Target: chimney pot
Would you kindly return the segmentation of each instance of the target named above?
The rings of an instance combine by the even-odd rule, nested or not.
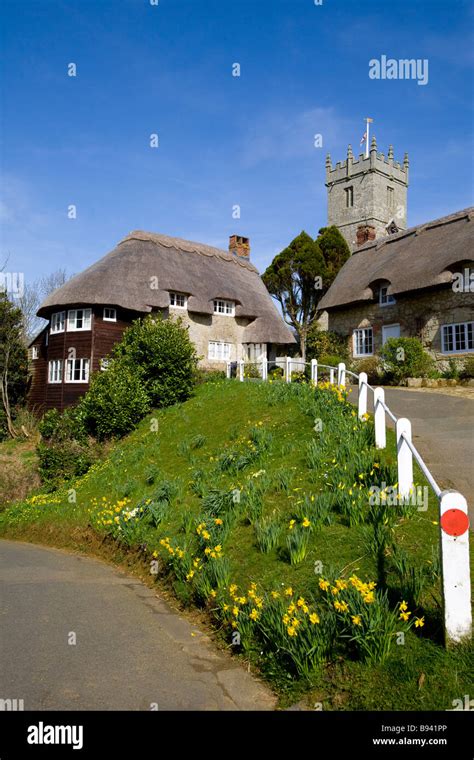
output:
[[[249,259],[250,255],[250,249],[249,238],[234,234],[229,237],[229,252],[242,258]]]

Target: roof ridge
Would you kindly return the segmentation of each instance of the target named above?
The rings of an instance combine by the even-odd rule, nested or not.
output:
[[[353,254],[372,248],[380,248],[387,244],[411,235],[418,235],[427,230],[435,228],[456,221],[465,217],[469,220],[474,220],[474,206],[472,206],[432,220],[427,221],[390,235],[386,235],[374,241],[370,241],[370,243],[354,250]]]
[[[203,243],[170,236],[160,233],[150,232],[142,230],[133,230],[116,245],[136,239],[162,245],[168,248],[173,248],[180,251],[194,253],[207,256],[214,256],[226,261],[232,262],[249,270],[258,274],[257,268],[249,261],[239,257],[227,251]]]

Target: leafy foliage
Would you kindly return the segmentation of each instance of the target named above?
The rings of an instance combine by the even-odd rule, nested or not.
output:
[[[195,384],[196,369],[198,358],[187,331],[181,320],[164,319],[161,315],[156,317],[149,315],[145,319],[135,321],[125,332],[121,342],[115,346],[113,354],[116,358],[120,358],[122,366],[126,365],[137,374],[152,407],[164,407],[186,400],[191,394]]]
[[[273,260],[263,275],[263,280],[267,288],[279,303],[287,323],[295,329],[298,334],[303,360],[306,356],[306,343],[309,328],[316,318],[318,303],[331,284],[340,268],[349,257],[350,253],[348,246],[338,229],[333,227],[322,228],[316,241],[303,231],[281,252]]]
[[[149,396],[144,388],[140,372],[130,366],[126,361],[112,360],[106,372],[96,373],[92,378],[89,390],[79,403],[85,426],[89,432],[100,440],[115,436],[120,437],[131,431],[149,410],[151,405]]]
[[[21,310],[12,303],[4,291],[0,291],[0,374],[2,410],[0,417],[0,435],[8,433],[14,438],[17,433],[13,424],[14,407],[24,402],[26,396],[28,380],[28,368],[26,348],[22,340],[23,326],[23,319]]]
[[[424,350],[420,341],[414,337],[389,338],[382,348],[380,354],[385,370],[390,377],[397,382],[402,381],[409,377],[426,377],[431,371],[433,367],[433,360]]]

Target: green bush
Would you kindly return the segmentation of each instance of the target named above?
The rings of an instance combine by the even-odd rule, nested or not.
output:
[[[89,390],[80,402],[80,413],[88,432],[99,440],[112,437],[121,437],[130,432],[147,413],[151,407],[149,395],[146,390],[141,371],[138,367],[132,367],[128,362],[119,360],[112,360],[106,371],[97,373],[92,378]]]
[[[96,447],[73,440],[69,440],[45,442],[41,440],[36,449],[38,457],[38,471],[43,483],[52,488],[57,488],[63,482],[86,473],[92,464],[96,461],[98,454]]]
[[[192,393],[196,380],[197,357],[194,346],[190,340],[187,328],[183,325],[181,320],[164,319],[161,315],[149,315],[144,319],[135,321],[125,332],[121,342],[115,346],[113,353],[115,357],[120,359],[121,364],[127,363],[135,375],[140,375],[142,387],[148,398],[152,407],[164,407],[186,400]]]
[[[323,363],[328,363],[322,359],[329,356],[338,357],[338,361],[347,363],[349,360],[349,346],[347,337],[335,332],[321,330],[315,325],[313,325],[308,335],[306,357],[308,362],[314,358]]]
[[[368,357],[353,363],[354,370],[358,375],[362,372],[366,373],[369,384],[377,384],[381,382],[383,378],[384,372],[379,360],[377,357]]]
[[[388,378],[398,383],[405,381],[409,377],[427,377],[434,368],[434,361],[424,350],[420,341],[414,337],[407,338],[402,336],[401,338],[389,338],[381,350],[380,355],[384,369],[387,374]]]
[[[83,474],[89,469],[98,456],[98,449],[89,439],[85,429],[80,409],[77,407],[68,409],[61,413],[56,409],[48,410],[43,416],[38,426],[42,438],[36,449],[38,457],[38,471],[42,482],[55,489],[64,481]]]

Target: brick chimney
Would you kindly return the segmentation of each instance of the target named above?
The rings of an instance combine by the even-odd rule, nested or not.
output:
[[[244,237],[237,235],[231,235],[229,239],[229,252],[243,258],[249,259],[250,255],[250,249],[249,238]]]
[[[357,227],[356,236],[356,246],[359,247],[363,245],[368,241],[372,241],[376,239],[376,230],[374,226],[370,225],[361,225]]]

